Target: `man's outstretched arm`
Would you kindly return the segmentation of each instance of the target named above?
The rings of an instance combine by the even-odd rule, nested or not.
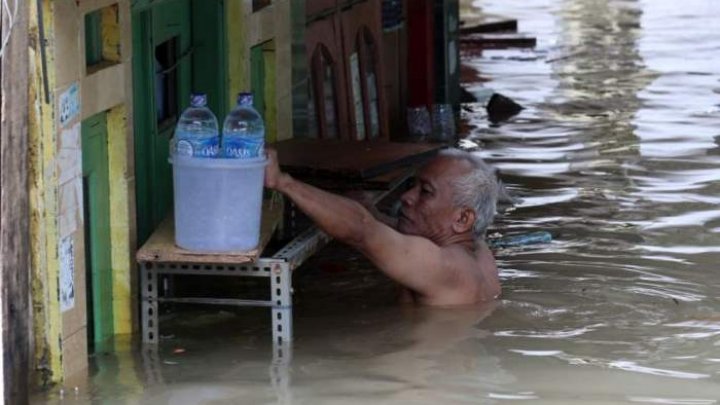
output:
[[[322,190],[293,178],[289,175],[280,171],[277,161],[276,152],[270,149],[268,153],[268,164],[265,175],[265,186],[278,191],[287,196],[324,231],[334,238],[355,246],[365,237],[369,223],[376,221],[371,213],[359,203],[353,200]]]
[[[358,249],[368,256],[383,272],[404,286],[425,295],[431,295],[459,281],[451,272],[443,271],[442,249],[432,242],[423,238],[401,234],[378,220],[364,207],[356,201],[330,193],[294,179],[289,175],[280,171],[275,150],[268,150],[268,163],[265,176],[265,186],[279,191],[288,197],[324,231],[333,237]]]

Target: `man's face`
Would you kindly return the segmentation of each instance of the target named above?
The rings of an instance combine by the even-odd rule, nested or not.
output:
[[[398,230],[405,234],[425,237],[439,244],[454,234],[452,226],[461,209],[453,206],[453,181],[459,177],[467,173],[470,168],[469,162],[440,156],[432,161],[418,172],[415,183],[401,198],[402,205],[398,225]]]

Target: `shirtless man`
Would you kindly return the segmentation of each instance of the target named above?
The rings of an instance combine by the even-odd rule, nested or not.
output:
[[[443,151],[418,172],[415,183],[401,198],[402,205],[396,229],[375,218],[371,212],[356,201],[324,191],[297,180],[280,170],[275,150],[268,150],[268,163],[265,174],[265,186],[280,192],[288,197],[324,231],[332,237],[350,245],[362,252],[384,273],[409,290],[416,302],[426,305],[443,306],[473,304],[492,300],[500,295],[500,286],[495,261],[484,240],[485,231],[495,215],[498,185],[493,172],[482,160],[468,152],[454,149]]]

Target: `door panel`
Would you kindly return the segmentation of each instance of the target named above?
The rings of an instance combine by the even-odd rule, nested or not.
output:
[[[112,282],[110,231],[109,185],[106,117],[105,112],[82,121],[82,152],[84,204],[87,310],[89,344],[93,345],[109,338],[113,335]]]

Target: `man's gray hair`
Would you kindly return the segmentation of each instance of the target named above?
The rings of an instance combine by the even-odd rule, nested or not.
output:
[[[494,170],[479,157],[470,152],[454,148],[449,148],[439,152],[438,156],[467,161],[471,164],[470,172],[454,181],[454,190],[453,201],[456,206],[472,208],[475,212],[476,218],[472,228],[473,235],[476,240],[481,239],[492,222],[496,212],[496,208],[499,192],[499,185]]]

